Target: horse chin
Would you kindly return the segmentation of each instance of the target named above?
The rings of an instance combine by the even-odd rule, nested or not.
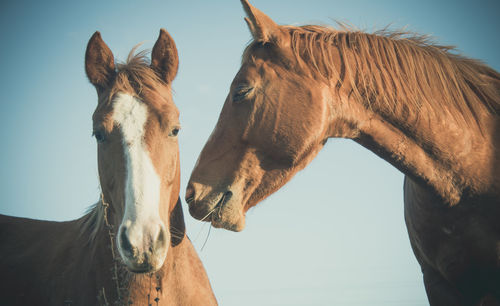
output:
[[[218,191],[210,193],[201,199],[194,200],[193,193],[188,193],[188,197],[187,202],[189,206],[189,212],[194,218],[202,221],[209,222],[215,227],[238,232],[243,230],[245,226],[245,216],[242,204],[237,194],[234,194],[229,191]]]
[[[133,273],[137,274],[141,274],[152,273],[156,271],[158,271],[153,269],[148,267],[149,268],[143,267],[135,267],[137,266],[132,267],[127,265],[127,270]]]
[[[245,221],[244,217],[235,222],[226,222],[222,220],[214,220],[210,223],[216,228],[221,228],[232,231],[237,232],[239,232],[243,230],[245,226]]]
[[[125,260],[125,265],[126,267],[130,272],[138,274],[153,273],[159,270],[160,270],[163,265],[164,261],[164,259],[162,260],[149,260],[140,262],[136,261]]]
[[[211,217],[211,224],[216,228],[221,228],[235,232],[239,232],[243,230],[245,226],[245,216],[242,210],[238,204],[234,201],[229,201],[221,208],[216,208]]]

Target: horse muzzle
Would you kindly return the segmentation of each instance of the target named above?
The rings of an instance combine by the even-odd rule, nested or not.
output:
[[[241,205],[238,199],[237,195],[233,194],[228,188],[220,191],[214,191],[201,198],[197,198],[197,194],[199,194],[193,184],[190,184],[186,191],[186,201],[189,206],[189,213],[196,219],[207,222],[211,222],[214,227],[227,229],[228,230],[238,232],[242,230],[245,226],[245,216]]]
[[[170,234],[166,229],[162,222],[147,222],[142,225],[135,224],[129,221],[124,221],[120,227],[117,238],[119,252],[125,264],[130,271],[136,273],[147,273],[154,272],[160,269],[164,262],[167,254],[170,238]]]

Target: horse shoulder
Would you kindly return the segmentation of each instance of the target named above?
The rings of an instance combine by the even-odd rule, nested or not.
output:
[[[500,241],[500,227],[495,216],[500,215],[500,206],[497,198],[476,198],[461,202],[451,208],[429,189],[406,177],[404,189],[405,218],[411,245],[425,275],[427,269],[437,272],[441,277],[461,290],[475,287],[473,295],[489,288],[500,288],[500,256],[498,248]],[[496,294],[500,294],[495,289],[491,289]]]

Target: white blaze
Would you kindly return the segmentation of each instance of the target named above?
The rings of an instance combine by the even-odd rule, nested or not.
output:
[[[126,171],[125,194],[125,210],[122,225],[128,229],[128,236],[131,242],[139,248],[157,237],[160,227],[161,221],[159,217],[160,189],[160,179],[154,167],[144,138],[145,126],[148,116],[148,110],[146,105],[133,96],[123,93],[119,93],[114,101],[113,110],[113,120],[120,129],[122,134]]]

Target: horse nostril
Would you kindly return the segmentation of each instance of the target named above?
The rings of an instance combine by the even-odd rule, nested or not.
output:
[[[231,198],[233,194],[232,192],[228,190],[224,193],[219,201],[216,206],[217,207],[219,208],[219,213],[222,208]]]
[[[128,237],[126,228],[123,228],[121,232],[119,238],[120,236],[120,245],[123,250],[131,254],[133,254],[133,248],[131,243]]]
[[[188,205],[192,203],[194,199],[195,195],[195,191],[193,187],[190,185],[189,185],[186,190],[186,194],[185,199]]]
[[[231,191],[226,191],[223,196],[224,198],[224,202],[226,202],[230,200],[233,194]]]

